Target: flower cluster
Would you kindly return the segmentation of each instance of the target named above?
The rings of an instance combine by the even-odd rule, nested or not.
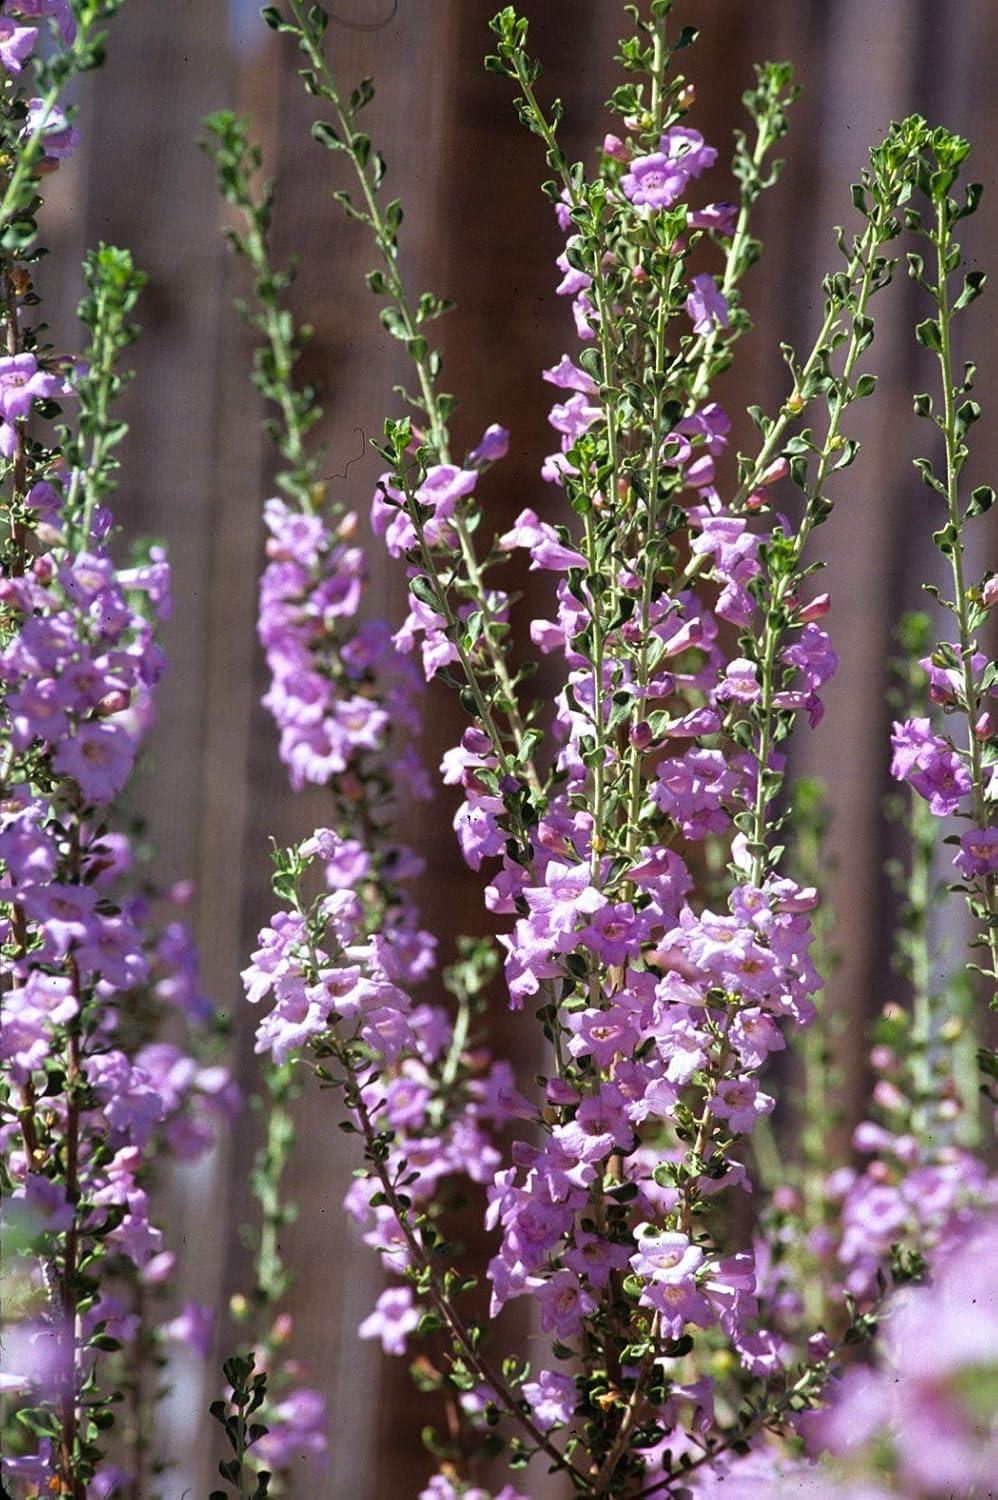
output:
[[[460,460],[426,327],[447,304],[409,292],[399,267],[399,204],[380,202],[384,165],[357,121],[371,84],[343,97],[324,54],[322,11],[293,0],[264,14],[304,54],[306,86],[330,117],[312,127],[319,144],[347,157],[362,196],[349,210],[369,228],[382,263],[367,277],[387,331],[405,345],[419,380],[411,417],[387,422],[370,527],[405,570],[409,611],[391,646],[405,654],[419,647],[425,678],[454,687],[472,722],[440,765],[442,782],[460,793],[453,826],[467,867],[480,876],[492,935],[444,976],[458,1014],[412,994],[435,979],[434,947],[403,887],[420,862],[388,838],[372,809],[399,774],[381,755],[381,733],[395,716],[376,671],[356,686],[353,626],[363,580],[352,515],[327,521],[301,441],[304,394],[282,384],[279,323],[259,383],[285,414],[286,489],[300,505],[272,502],[262,632],[276,683],[270,698],[294,777],[331,787],[335,823],[274,856],[281,905],[244,975],[250,1002],[269,1001],[256,1046],[281,1066],[305,1058],[343,1097],[347,1129],[362,1137],[366,1167],[347,1201],[394,1279],[360,1329],[394,1355],[425,1339],[416,1380],[448,1399],[468,1438],[433,1447],[448,1458],[425,1495],[476,1495],[474,1457],[509,1447],[516,1465],[539,1453],[586,1495],[632,1495],[736,1481],[726,1453],[768,1430],[790,1435],[820,1395],[844,1346],[873,1329],[890,1275],[904,1277],[903,1240],[916,1252],[949,1242],[986,1186],[976,1158],[868,1124],[857,1140],[879,1152],[875,1169],[832,1179],[845,1203],[839,1235],[813,1251],[845,1269],[829,1273],[838,1343],[786,1283],[765,1224],[754,1238],[744,1200],[773,1146],[770,1061],[815,1020],[821,981],[812,956],[818,891],[783,865],[785,740],[801,720],[817,726],[837,657],[823,623],[831,601],[811,588],[806,546],[832,506],[826,484],[858,451],[843,430],[850,405],[874,389],[859,363],[872,339],[871,300],[892,280],[898,204],[940,191],[925,162],[946,143],[915,117],[893,128],[853,193],[864,227],[839,241],[846,267],[825,283],[825,320],[810,354],[787,353],[793,386],[776,417],[751,408],[761,443],[729,476],[729,420],[710,390],[748,324],[739,286],[758,250],[747,229],[794,94],[788,67],[768,65],[746,97],[758,138],[736,152],[739,204],[691,201],[718,154],[686,120],[694,93],[669,76],[668,0],[656,0],[620,52],[631,79],[613,94],[621,132],[606,137],[594,175],[568,163],[557,141],[558,111],[539,104],[524,21],[508,6],[495,19],[492,71],[511,77],[557,181],[547,186],[566,243],[557,263],[582,349],[550,364],[556,449],[540,465],[549,490],[491,538],[483,495],[509,439],[498,423]],[[491,1324],[511,1301],[528,1298],[542,1336],[537,1361],[492,1360],[484,1321],[463,1302],[474,1284],[448,1232],[449,1184],[462,1175],[485,1188]],[[983,787],[981,769],[916,719],[897,732],[895,767],[946,814]],[[542,1073],[521,1092],[511,1069],[488,1059],[475,1028],[500,959],[510,1009],[540,1021],[546,1045]],[[513,596],[498,572],[523,548],[533,572],[553,574],[551,616],[529,626],[534,653],[512,648]],[[263,223],[230,160],[222,185],[251,225],[237,246],[253,262],[264,307],[272,285],[253,234]],[[560,686],[546,705],[526,690],[538,653],[549,656]],[[992,679],[961,637],[960,661],[985,693]],[[776,1486],[799,1471],[752,1458]],[[988,855],[982,819],[964,861]]]
[[[238,1095],[211,1042],[213,1009],[200,990],[196,954],[181,910],[191,893],[183,884],[158,897],[112,807],[126,785],[152,718],[152,693],[165,665],[156,637],[170,606],[169,564],[155,544],[124,567],[112,555],[113,518],[106,504],[123,426],[111,420],[110,403],[124,381],[115,361],[135,334],[127,320],[143,282],[127,253],[105,245],[87,258],[81,320],[91,336],[85,359],[67,361],[43,342],[32,275],[38,178],[72,153],[79,139],[51,89],[35,98],[35,66],[62,80],[88,55],[59,49],[86,45],[99,5],[80,26],[66,0],[20,0],[0,20],[5,157],[13,166],[5,181],[2,280],[6,355],[0,361],[0,474],[6,523],[0,591],[0,776],[0,944],[4,1019],[0,1035],[0,1175],[11,1321],[4,1335],[4,1481],[18,1493],[106,1494],[143,1482],[144,1438],[115,1422],[116,1404],[179,1324],[155,1333],[146,1309],[168,1292],[176,1256],[153,1217],[151,1193],[163,1161],[190,1162],[202,1156],[238,1106]],[[35,53],[45,21],[53,27],[57,50],[43,63]],[[77,409],[52,437],[64,401]],[[186,1310],[200,1324],[203,1347],[207,1328],[203,1309]]]
[[[350,769],[365,775],[365,761],[386,750],[392,735],[404,739],[418,735],[420,718],[410,673],[393,649],[388,628],[378,621],[355,622],[365,583],[364,552],[350,541],[357,519],[349,513],[341,517],[333,530],[319,515],[304,513],[275,498],[265,506],[269,561],[261,581],[259,632],[273,680],[264,700],[281,733],[280,754],[296,791],[306,783],[324,785]],[[413,755],[398,747],[385,768],[386,775],[405,784],[411,796],[426,796],[425,780]]]
[[[985,1492],[998,1452],[994,1405],[986,1393],[994,1388],[998,1339],[998,1309],[995,1302],[995,1225],[993,1219],[971,1220],[947,1250],[933,1258],[931,1285],[908,1289],[898,1301],[887,1323],[876,1368],[853,1366],[832,1391],[830,1406],[808,1428],[813,1449],[830,1451],[847,1470],[885,1475],[887,1488],[876,1492],[926,1498],[944,1491],[965,1496]],[[829,1491],[850,1495],[858,1492],[854,1481]]]
[[[14,545],[14,565],[0,592],[5,638],[0,657],[4,688],[5,794],[0,811],[0,893],[6,986],[1,1049],[11,1114],[0,1129],[10,1191],[6,1211],[25,1238],[35,1264],[66,1260],[61,1286],[45,1296],[40,1268],[27,1282],[36,1314],[19,1328],[19,1344],[51,1355],[44,1361],[10,1365],[8,1385],[22,1401],[65,1391],[61,1457],[12,1458],[11,1473],[63,1477],[80,1456],[65,1428],[101,1348],[134,1343],[140,1323],[108,1289],[96,1304],[80,1280],[80,1262],[101,1266],[105,1282],[123,1274],[126,1284],[158,1286],[169,1278],[174,1258],[149,1214],[152,1162],[165,1154],[192,1161],[212,1145],[218,1123],[229,1119],[238,1100],[225,1069],[156,1037],[157,1017],[172,1011],[198,1032],[213,1013],[198,987],[196,961],[184,923],[172,917],[160,929],[147,897],[128,890],[135,857],[128,837],[108,827],[108,808],[128,779],[151,715],[151,693],[163,665],[154,634],[169,605],[168,568],[158,548],[140,565],[117,568],[106,546],[112,519],[104,506],[93,507],[90,535],[83,539],[72,505],[73,477],[51,466],[24,494],[25,522]],[[11,413],[22,445],[29,410]],[[84,1429],[77,1435],[85,1453],[94,1445]]]

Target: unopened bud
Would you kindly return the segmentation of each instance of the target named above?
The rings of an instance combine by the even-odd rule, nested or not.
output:
[[[122,712],[129,707],[131,699],[130,693],[120,688],[105,695],[99,702],[96,709],[98,717],[105,717]]]
[[[800,1196],[795,1188],[784,1183],[775,1189],[773,1195],[773,1205],[779,1211],[785,1213],[798,1213],[802,1205]]]
[[[285,1312],[278,1315],[274,1322],[271,1332],[271,1338],[274,1343],[284,1344],[291,1338],[293,1331],[293,1320],[289,1313]]]
[[[992,608],[998,604],[998,573],[986,579],[981,589],[981,601],[985,608]]]
[[[984,711],[975,722],[974,729],[975,737],[981,741],[986,741],[995,734],[995,722],[990,712]]]
[[[873,1089],[873,1099],[881,1108],[890,1111],[900,1111],[906,1108],[908,1102],[905,1097],[895,1085],[885,1079],[880,1079]]]
[[[692,83],[686,83],[676,96],[676,104],[679,109],[688,110],[695,103],[697,95],[696,86]]]
[[[786,458],[782,456],[772,462],[762,473],[759,482],[761,486],[766,487],[786,477],[789,472],[789,464]]]
[[[787,410],[792,414],[796,414],[803,410],[805,403],[803,398],[799,391],[795,390],[787,399],[785,405]]]
[[[602,147],[603,153],[621,162],[627,162],[629,158],[629,152],[624,142],[616,134],[608,133],[604,139]]]
[[[828,613],[830,608],[830,595],[826,592],[819,595],[801,609],[799,617],[804,623],[810,623],[822,617]]]
[[[629,740],[632,747],[639,751],[643,751],[651,745],[653,738],[651,727],[646,721],[642,721],[632,726],[629,735]]]

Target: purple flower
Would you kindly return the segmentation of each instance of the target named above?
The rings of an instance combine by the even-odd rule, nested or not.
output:
[[[134,759],[136,747],[131,735],[119,725],[108,722],[88,722],[81,725],[75,734],[61,742],[53,760],[54,769],[73,778],[87,801],[101,804],[109,802],[122,790],[129,776]]]
[[[8,423],[27,417],[35,399],[48,399],[61,389],[61,382],[57,377],[40,368],[33,353],[24,353],[0,359],[0,413]]]
[[[524,893],[534,917],[542,919],[544,929],[552,936],[561,937],[571,933],[579,916],[590,916],[608,903],[591,882],[591,873],[588,866],[580,864],[566,864],[552,859],[545,870],[543,887],[526,887]]]
[[[571,361],[565,354],[556,366],[542,372],[543,378],[550,383],[562,389],[569,389],[589,395],[598,395],[598,387],[594,379]]]
[[[570,1422],[578,1399],[574,1380],[567,1376],[541,1369],[536,1380],[524,1383],[522,1391],[530,1405],[533,1418],[545,1432],[556,1426],[563,1426]]]
[[[678,1338],[682,1336],[686,1324],[690,1322],[704,1327],[713,1320],[710,1303],[691,1280],[670,1281],[656,1280],[644,1288],[640,1297],[641,1304],[654,1308],[659,1314],[661,1331],[666,1338]]]
[[[540,1308],[541,1328],[547,1332],[554,1332],[558,1339],[572,1338],[580,1332],[583,1320],[595,1309],[595,1301],[577,1278],[566,1268],[555,1272],[549,1279],[538,1282],[534,1289]]]
[[[704,171],[712,167],[718,158],[716,149],[706,145],[701,133],[688,127],[676,125],[668,129],[660,139],[660,150],[666,153],[671,160],[686,173],[687,178],[697,178]]]
[[[187,1301],[179,1315],[165,1323],[160,1330],[164,1337],[182,1344],[192,1349],[200,1359],[207,1360],[211,1354],[215,1317],[214,1310],[209,1306]]]
[[[29,101],[26,122],[22,132],[22,139],[28,139],[40,130],[40,141],[45,158],[55,161],[72,156],[80,142],[79,132],[70,124],[62,110],[53,105],[47,106],[44,100],[36,98]]]
[[[738,657],[730,661],[714,695],[718,701],[734,700],[743,703],[749,703],[757,701],[760,695],[760,688],[757,677],[757,665],[749,659]]]
[[[77,34],[77,26],[69,0],[17,0],[16,8],[22,16],[39,19],[50,18],[56,22],[63,43],[68,46],[74,41]]]
[[[928,717],[911,719],[901,723],[895,722],[892,738],[893,754],[890,770],[895,779],[908,781],[915,791],[929,802],[930,810],[937,817],[949,816],[958,809],[962,797],[970,791],[972,785],[969,773],[960,758],[948,742],[932,732]]]
[[[327,1449],[326,1429],[327,1417],[324,1397],[319,1392],[306,1388],[297,1388],[286,1395],[274,1406],[268,1409],[267,1433],[254,1445],[254,1453],[272,1470],[285,1470],[295,1461],[307,1456],[314,1462],[321,1460]]]
[[[31,55],[38,36],[38,28],[22,26],[12,19],[0,16],[0,63],[10,74],[19,74],[27,58]]]
[[[687,222],[690,228],[707,229],[724,236],[730,236],[734,233],[738,210],[737,205],[729,203],[712,203],[699,210],[691,211],[688,215]]]
[[[657,768],[657,782],[650,788],[650,795],[662,811],[676,823],[687,838],[700,839],[711,833],[723,832],[729,820],[725,805],[740,786],[740,777],[729,767],[721,751],[693,749],[681,759],[670,759],[660,762]]]
[[[19,1081],[23,1081],[31,1071],[41,1066],[50,1053],[51,1027],[64,1025],[78,1013],[79,1006],[70,980],[66,977],[49,975],[36,970],[30,974],[22,987],[13,989],[5,996],[0,1034],[0,1059],[11,1064]]]
[[[495,462],[506,456],[509,445],[509,430],[497,424],[491,424],[484,432],[478,444],[468,455],[467,463],[471,468]]]
[[[804,677],[807,688],[813,691],[823,685],[837,670],[839,659],[832,647],[828,634],[815,624],[808,623],[795,643],[785,648],[781,654],[783,661],[798,668]]]
[[[636,916],[633,906],[629,903],[620,903],[615,905],[606,905],[594,914],[592,922],[579,934],[579,941],[597,955],[604,963],[614,966],[623,965],[628,958],[636,957],[639,951],[643,925]]]
[[[25,891],[21,898],[26,914],[43,929],[47,945],[54,956],[61,957],[74,945],[92,940],[97,934],[101,919],[95,912],[96,894],[91,888],[53,882],[45,886],[34,886]]]
[[[712,332],[716,324],[725,329],[729,326],[728,306],[713,277],[704,272],[692,277],[691,291],[686,301],[686,310],[693,324],[694,333],[703,338]]]
[[[667,209],[677,202],[684,192],[689,178],[680,161],[672,159],[664,152],[660,151],[633,159],[628,170],[620,179],[620,185],[626,197],[636,206],[659,210]]]
[[[998,872],[998,826],[985,829],[969,829],[962,834],[960,841],[960,849],[955,857],[954,861],[962,876],[967,880],[989,875]]]
[[[592,1009],[567,1014],[566,1021],[569,1031],[573,1033],[568,1044],[568,1050],[573,1057],[592,1056],[600,1069],[608,1069],[616,1057],[631,1055],[639,1043],[641,1034],[638,1028],[638,1018],[620,1003],[617,996],[614,1003],[604,1010]]]
[[[772,1112],[775,1102],[773,1098],[761,1092],[754,1080],[746,1078],[721,1081],[709,1104],[710,1111],[716,1117],[727,1121],[732,1133],[739,1134],[752,1132],[757,1117]]]
[[[360,1325],[358,1331],[361,1338],[380,1338],[385,1354],[400,1356],[405,1353],[407,1336],[417,1328],[422,1315],[420,1309],[414,1305],[412,1290],[408,1285],[388,1287],[379,1297],[374,1311],[367,1316]]]
[[[553,1138],[568,1156],[581,1162],[595,1162],[603,1160],[615,1150],[628,1151],[633,1143],[633,1128],[630,1123],[624,1097],[613,1084],[604,1084],[596,1095],[583,1099],[573,1120],[554,1129]]]
[[[528,548],[531,553],[530,570],[566,571],[573,568],[585,569],[587,565],[585,558],[575,549],[568,546],[560,538],[554,526],[540,521],[533,510],[525,509],[516,520],[512,529],[498,539],[498,545],[507,550],[519,547]]]
[[[704,1263],[704,1253],[682,1233],[658,1229],[648,1223],[639,1223],[634,1230],[638,1249],[630,1258],[630,1263],[636,1274],[659,1282],[678,1283],[691,1279]]]

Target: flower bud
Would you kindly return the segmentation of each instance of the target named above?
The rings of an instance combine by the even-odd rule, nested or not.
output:
[[[831,1353],[833,1347],[832,1342],[828,1334],[821,1330],[809,1336],[807,1343],[807,1349],[809,1357],[815,1364],[823,1360]]]
[[[789,474],[789,464],[786,458],[781,456],[768,465],[760,477],[759,482],[761,486],[766,487],[781,480]]]
[[[830,595],[826,592],[819,595],[801,609],[799,617],[802,622],[809,623],[821,618],[829,612],[830,607]]]
[[[796,1189],[786,1183],[775,1188],[773,1195],[773,1203],[775,1208],[782,1213],[798,1213],[802,1206],[800,1196]]]
[[[901,1111],[907,1107],[908,1102],[897,1086],[885,1079],[880,1079],[873,1089],[873,1098],[880,1108],[890,1112]]]
[[[981,592],[981,601],[985,608],[993,608],[998,602],[998,573],[988,578],[983,584]]]
[[[676,107],[682,110],[688,110],[695,103],[697,95],[696,86],[692,83],[686,83],[676,96]]]
[[[118,689],[108,693],[98,703],[96,712],[99,717],[105,717],[122,712],[130,706],[131,695],[128,691]]]
[[[651,727],[646,721],[642,721],[632,726],[629,735],[629,741],[632,747],[639,751],[644,751],[652,744],[653,738]]]
[[[630,154],[624,142],[616,134],[608,133],[604,138],[602,149],[604,154],[620,162],[627,162],[630,158]]]
[[[284,1344],[291,1338],[293,1331],[293,1319],[289,1313],[285,1312],[278,1315],[273,1324],[271,1332],[271,1340],[277,1344]]]
[[[975,737],[981,741],[987,741],[995,732],[995,722],[990,712],[984,711],[975,722],[974,729]]]

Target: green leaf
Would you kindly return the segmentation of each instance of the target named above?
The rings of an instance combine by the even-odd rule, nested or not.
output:
[[[953,312],[960,311],[974,301],[982,292],[987,280],[986,273],[979,271],[973,271],[966,274],[963,289],[953,306]]]
[[[915,333],[917,341],[924,346],[938,352],[941,351],[942,344],[940,327],[938,321],[932,317],[916,325]]]
[[[330,150],[341,150],[345,149],[342,138],[331,124],[322,120],[315,120],[310,128],[313,138]]]
[[[974,489],[966,513],[967,518],[971,518],[985,514],[993,505],[995,498],[995,491],[991,486],[983,485]]]

